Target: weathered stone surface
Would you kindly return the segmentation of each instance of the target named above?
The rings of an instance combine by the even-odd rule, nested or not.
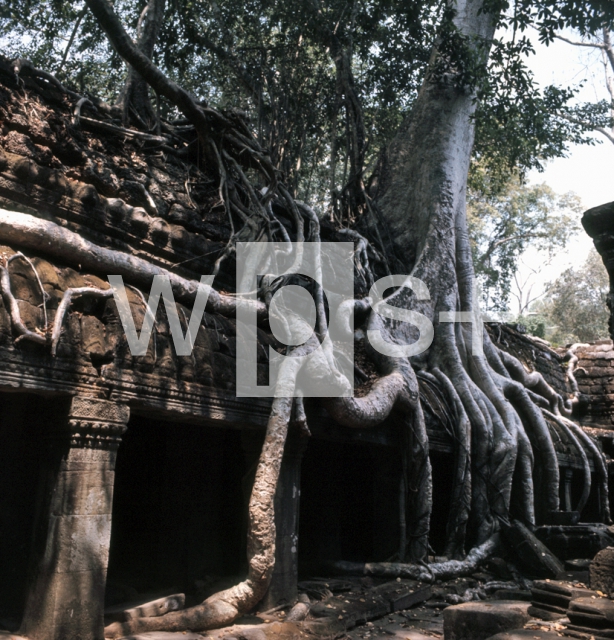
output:
[[[589,583],[592,589],[597,590],[609,595],[614,592],[614,547],[609,547],[597,553],[594,558],[589,567]]]
[[[583,524],[572,526],[546,526],[538,527],[535,534],[557,557],[563,560],[574,558],[592,558],[602,549],[614,544],[614,536],[606,524],[595,523],[597,524]]]
[[[572,599],[580,597],[589,597],[597,595],[594,591],[581,587],[577,587],[567,582],[552,580],[545,581],[543,580],[535,580],[531,590],[534,602],[544,603],[566,609]]]
[[[48,521],[41,523],[41,530],[46,532],[43,551],[28,598],[21,631],[32,640],[64,640],[68,637],[84,640],[101,640],[103,632],[103,606],[110,537],[115,458],[120,439],[129,417],[129,409],[124,405],[94,398],[78,396],[72,399],[67,413],[54,428],[49,429],[52,446],[51,455],[56,460],[57,472],[50,475],[46,489],[48,503],[40,515]]]
[[[566,613],[566,609],[555,607],[548,607],[548,605],[542,604],[538,605],[532,604],[528,610],[529,615],[532,617],[547,621],[554,621],[565,617]]]
[[[608,272],[611,282],[613,281],[614,273],[612,258],[613,252],[612,244],[610,239],[614,226],[614,202],[610,202],[590,209],[584,212],[582,219],[582,224],[586,232],[590,235],[593,240],[595,247],[600,254]],[[612,306],[609,325],[610,330],[610,336],[614,338],[614,318],[612,315]],[[608,304],[610,307],[612,300],[612,293],[610,292],[608,296]]]
[[[607,628],[614,628],[614,602],[608,598],[599,598],[592,597],[588,598],[579,598],[572,601],[567,612],[568,617],[572,623],[596,629]]]
[[[529,603],[503,600],[499,601],[472,602],[451,606],[445,609],[443,614],[444,620],[444,640],[484,640],[496,634],[514,629],[522,628],[530,618],[528,613]]]
[[[198,640],[204,640],[205,636],[197,633],[185,632],[181,633],[163,632],[149,632],[141,634],[127,636],[122,640]]]
[[[566,624],[565,635],[583,639],[584,640],[595,640],[610,639],[614,638],[614,629],[595,629],[588,627],[584,627],[580,625],[570,624]]]

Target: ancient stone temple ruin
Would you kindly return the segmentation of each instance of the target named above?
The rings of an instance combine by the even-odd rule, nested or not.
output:
[[[164,312],[159,315],[145,356],[130,353],[101,261],[107,250],[126,257],[112,265],[125,279],[131,311],[138,329],[143,322],[150,283],[130,279],[132,264],[167,270],[191,281],[214,271],[217,256],[223,252],[229,234],[215,184],[152,134],[125,130],[70,108],[61,91],[45,80],[25,75],[17,79],[7,60],[0,60],[0,431],[0,626],[35,640],[101,640],[105,624],[125,619],[125,603],[165,596],[152,616],[193,604],[240,579],[246,570],[246,509],[272,401],[237,397],[235,385],[236,325],[233,316],[207,310],[190,356],[176,356]],[[305,401],[310,434],[293,427],[286,444],[275,503],[276,538],[274,574],[257,612],[290,611],[300,592],[313,620],[326,621],[337,633],[432,599],[446,606],[443,588],[415,581],[340,578],[340,568],[389,561],[398,551],[404,516],[400,518],[401,434],[397,424],[388,419],[376,429],[349,429],[334,421],[317,401]],[[535,530],[509,531],[511,562],[521,573],[510,573],[503,560],[490,566],[491,576],[528,594],[522,576],[560,578],[565,561],[588,560],[614,542],[609,516],[610,463],[614,453],[614,349],[609,341],[558,352],[509,325],[488,325],[493,342],[516,358],[563,398],[579,397],[573,416],[578,432],[552,424],[560,475],[560,510],[554,513],[537,500]],[[431,560],[444,554],[454,478],[454,453],[459,446],[445,397],[431,378],[420,378],[433,476],[433,507],[429,537]],[[271,334],[259,328],[259,374],[265,379]],[[231,293],[235,283],[221,270],[219,287]],[[517,552],[530,539],[545,552]],[[370,370],[358,368],[358,388],[368,383]],[[178,300],[185,321],[191,312]],[[541,469],[536,465],[535,484],[539,487]],[[78,248],[67,253],[67,238]],[[567,592],[556,601],[572,601]]]

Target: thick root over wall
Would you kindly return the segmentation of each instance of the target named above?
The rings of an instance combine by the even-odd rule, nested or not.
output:
[[[473,142],[475,101],[471,89],[462,85],[455,69],[440,73],[447,63],[436,47],[425,80],[411,113],[388,150],[380,168],[379,193],[373,203],[388,228],[389,250],[400,256],[408,274],[426,284],[429,295],[417,297],[409,280],[386,300],[389,305],[423,313],[434,324],[434,340],[427,352],[410,357],[387,357],[365,346],[380,375],[368,395],[362,398],[332,398],[321,401],[337,421],[351,428],[374,428],[390,416],[400,424],[403,440],[403,472],[399,519],[401,532],[398,563],[374,563],[344,568],[379,575],[402,575],[423,581],[469,573],[497,549],[499,524],[514,517],[531,526],[537,515],[559,511],[559,467],[551,433],[557,428],[574,443],[586,469],[591,456],[601,482],[602,520],[609,522],[606,474],[602,454],[587,436],[567,419],[572,405],[557,394],[539,374],[527,374],[518,360],[498,350],[483,331],[474,332],[467,322],[474,308],[473,289],[474,277],[465,210],[466,181]],[[106,627],[105,636],[114,638],[149,631],[205,630],[228,625],[255,606],[269,587],[275,561],[274,500],[289,422],[299,389],[296,384],[298,374],[318,377],[324,367],[336,372],[335,353],[318,349],[303,372],[300,358],[284,360],[249,503],[248,574],[244,582],[212,596],[196,607],[155,618],[143,618]],[[220,192],[228,191],[227,170],[239,175],[252,209],[242,212],[246,229],[271,216],[270,198],[287,207],[297,242],[305,239],[304,228],[311,229],[308,240],[319,241],[318,219],[309,208],[294,201],[251,141],[240,147],[268,179],[268,188],[262,196],[250,185],[238,160],[216,145],[212,134],[230,124],[213,110],[198,105],[188,93],[167,79],[133,44],[107,0],[85,0],[118,52],[159,93],[177,107],[191,122],[209,159],[219,158]],[[133,256],[99,247],[56,224],[24,214],[0,210],[0,241],[60,258],[63,262],[104,274],[122,275],[126,282],[148,291],[154,275],[168,275],[176,300],[191,306],[200,285]],[[426,565],[432,501],[432,482],[423,407],[430,390],[442,397],[453,429],[455,467],[445,549],[449,562]],[[456,0],[453,27],[485,64],[496,21],[477,0]],[[419,338],[415,324],[389,320],[370,310],[365,300],[354,303],[362,318],[360,329],[380,332],[385,342],[408,346]],[[14,333],[22,340],[33,340],[44,348],[60,337],[62,320],[73,295],[88,295],[87,291],[71,292],[56,317],[53,329],[42,336],[25,330],[11,292],[7,268],[0,272],[1,291],[10,311]],[[238,304],[255,304],[259,320],[268,318],[267,303],[238,300],[210,289],[207,310],[234,317]],[[320,295],[318,306],[318,334],[325,335],[326,316]],[[535,457],[539,461],[540,483],[533,482]],[[586,502],[589,478],[587,473],[579,507]],[[313,346],[310,341],[293,351],[296,356]],[[466,553],[468,539],[474,547]]]

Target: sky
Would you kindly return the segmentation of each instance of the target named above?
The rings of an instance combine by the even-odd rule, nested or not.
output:
[[[614,145],[599,133],[594,138],[602,143],[594,145],[571,145],[567,157],[549,161],[543,173],[532,171],[528,177],[531,183],[545,182],[558,193],[575,192],[581,199],[584,210],[609,202],[614,201]],[[583,47],[576,47],[558,40],[548,46],[541,45],[535,36],[534,45],[537,54],[530,57],[527,62],[539,84],[543,85],[554,84],[565,86],[584,84],[578,95],[578,99],[583,102],[608,98],[600,52]],[[571,241],[565,250],[561,251],[549,265],[544,265],[545,257],[532,249],[523,256],[519,276],[520,281],[526,280],[534,269],[539,270],[539,274],[530,276],[529,282],[534,281],[533,294],[537,294],[544,290],[546,283],[555,279],[562,271],[573,265],[580,266],[585,260],[593,242],[582,229]],[[570,32],[564,35],[570,39],[579,40],[577,36]],[[515,311],[512,299],[511,311]]]

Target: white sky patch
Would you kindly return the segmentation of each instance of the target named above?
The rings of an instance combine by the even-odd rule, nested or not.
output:
[[[594,138],[602,143],[593,145],[570,145],[568,157],[554,159],[547,164],[543,173],[532,171],[528,177],[530,183],[546,182],[555,192],[561,194],[572,191],[579,195],[585,210],[614,200],[614,145],[598,133]],[[534,74],[536,80],[542,87],[551,84],[563,86],[576,86],[582,82],[583,86],[577,97],[578,102],[596,101],[609,98],[605,84],[604,69],[600,52],[583,47],[575,47],[557,39],[548,46],[540,44],[536,35],[533,39],[536,54],[527,59],[527,64]],[[593,243],[582,228],[571,240],[565,250],[559,252],[550,263],[546,264],[548,256],[530,248],[522,257],[518,276],[520,281],[529,280],[533,285],[532,295],[544,292],[546,283],[555,279],[569,266],[580,266],[585,260]],[[513,295],[510,300],[510,311],[517,312],[516,302]],[[575,41],[581,39],[569,30],[564,36]],[[533,269],[539,272],[531,275]]]

